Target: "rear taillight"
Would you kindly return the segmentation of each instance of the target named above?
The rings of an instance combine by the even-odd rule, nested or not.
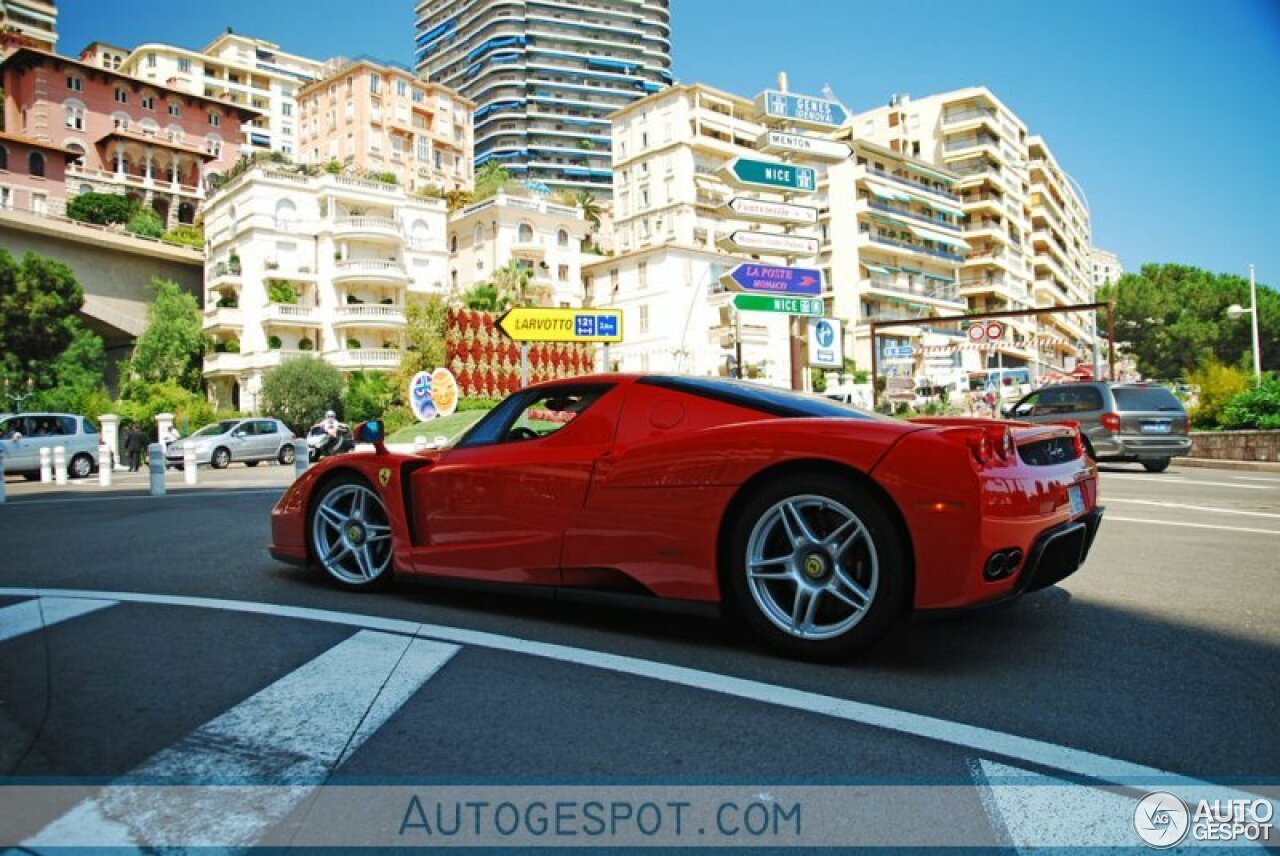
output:
[[[1101,415],[1100,422],[1103,427],[1112,432],[1118,432],[1121,427],[1121,420],[1119,414],[1112,412]]]
[[[1016,456],[1016,449],[1011,430],[1005,425],[995,425],[988,428],[977,428],[970,432],[966,441],[976,461],[981,465],[1012,462]]]

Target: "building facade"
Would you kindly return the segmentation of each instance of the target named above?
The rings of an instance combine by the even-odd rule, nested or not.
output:
[[[581,245],[589,230],[580,207],[558,204],[540,195],[526,193],[518,194],[504,190],[492,197],[461,209],[449,219],[450,288],[453,293],[465,292],[477,284],[491,282],[496,271],[513,263],[527,274],[530,303],[541,306],[576,307],[584,305]]]
[[[0,132],[0,208],[23,211],[42,216],[60,212],[66,198],[66,177],[68,166],[78,158],[77,153],[56,144],[39,139]]]
[[[0,31],[17,37],[10,42],[15,46],[27,46],[54,53],[57,45],[57,10],[55,0],[0,0]],[[0,54],[6,51],[5,42],[0,42]]]
[[[258,115],[243,126],[242,144],[248,151],[278,151],[291,156],[297,151],[298,124],[296,101],[297,90],[322,76],[325,66],[322,62],[281,51],[275,43],[238,34],[229,30],[198,51],[157,43],[141,44],[126,54],[118,67],[122,73],[179,90],[250,108]],[[97,53],[108,61],[115,61],[116,53],[100,49]]]
[[[257,115],[233,104],[137,79],[73,59],[31,49],[21,49],[0,60],[0,81],[3,85],[6,133],[67,149],[77,156],[67,167],[62,188],[51,182],[48,200],[52,213],[61,214],[60,202],[85,190],[125,194],[155,208],[169,222],[192,222],[205,197],[206,180],[223,173],[238,159],[241,124]]]
[[[416,68],[431,78],[475,101],[475,157],[477,167],[493,159],[519,177],[545,183],[553,189],[586,190],[603,197],[611,193],[610,113],[671,84],[670,0],[421,0],[416,3]]]
[[[345,373],[358,370],[390,371],[398,367],[406,322],[406,303],[411,295],[445,294],[447,289],[446,203],[414,195],[399,186],[340,175],[307,176],[301,172],[260,163],[234,179],[211,199],[204,217],[207,243],[204,328],[209,342],[203,371],[217,405],[255,412],[259,409],[263,373],[291,357],[304,354],[318,355]]]
[[[1095,247],[1091,251],[1091,275],[1094,288],[1099,288],[1108,283],[1115,284],[1125,272],[1124,268],[1118,256],[1114,253],[1107,250]]]
[[[473,102],[442,85],[422,80],[407,70],[361,59],[298,91],[301,160],[316,163],[334,162],[362,173],[388,173],[411,191],[434,186],[438,191],[473,188]]]

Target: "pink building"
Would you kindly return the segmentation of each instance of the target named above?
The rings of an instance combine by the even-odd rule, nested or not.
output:
[[[335,162],[362,172],[394,174],[398,183],[412,191],[431,185],[443,190],[470,189],[474,186],[473,165],[473,102],[442,85],[423,80],[406,70],[360,59],[327,78],[304,87],[296,93],[301,127],[298,155],[301,160],[316,163]]]
[[[63,198],[87,191],[123,193],[155,208],[169,222],[191,222],[204,198],[207,180],[223,173],[238,159],[242,123],[256,117],[256,111],[137,79],[92,64],[25,47],[0,60],[0,81],[4,94],[4,131],[9,134],[67,150],[77,157],[66,169]]]
[[[42,215],[59,210],[66,197],[66,184],[65,179],[68,163],[78,157],[75,152],[47,142],[0,132],[0,208],[15,209]]]

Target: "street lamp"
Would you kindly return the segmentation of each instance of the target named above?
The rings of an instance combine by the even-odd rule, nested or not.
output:
[[[1246,314],[1251,316],[1253,360],[1254,364],[1255,382],[1260,385],[1262,380],[1258,310],[1258,306],[1254,264],[1249,264],[1250,280],[1250,294],[1251,306],[1242,308],[1239,304],[1234,304],[1227,309],[1227,315],[1233,319],[1237,319]]]
[[[21,412],[23,403],[35,393],[33,389],[34,383],[33,378],[28,377],[25,384],[27,391],[24,393],[14,393],[8,391],[8,384],[6,381],[6,395],[11,400],[16,411]]]

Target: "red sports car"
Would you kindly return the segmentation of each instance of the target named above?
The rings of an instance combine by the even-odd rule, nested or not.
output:
[[[732,380],[668,376],[603,375],[551,382],[523,389],[504,400],[447,450],[394,454],[383,447],[380,422],[366,423],[359,431],[377,450],[334,457],[310,469],[289,488],[272,512],[273,556],[284,561],[316,564],[341,585],[358,590],[383,583],[394,573],[620,592],[723,604],[766,642],[785,653],[810,658],[837,658],[880,639],[894,622],[915,613],[990,605],[1058,582],[1081,566],[1100,523],[1096,470],[1075,427],[967,419],[894,420],[817,397]]]

